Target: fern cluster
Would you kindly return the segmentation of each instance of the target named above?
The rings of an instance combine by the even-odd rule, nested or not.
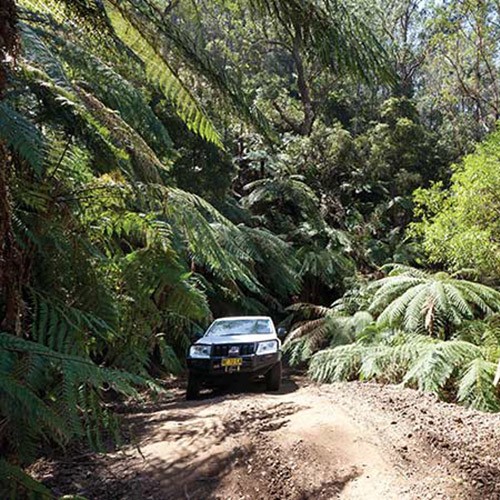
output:
[[[394,266],[389,275],[368,285],[363,293],[369,312],[359,311],[351,315],[347,314],[351,296],[329,308],[307,305],[297,305],[290,308],[294,318],[294,326],[283,347],[293,365],[309,361],[309,374],[315,381],[332,382],[357,379],[406,384],[477,409],[488,411],[500,411],[500,397],[494,379],[500,352],[500,330],[498,326],[498,314],[500,306],[500,293],[482,284],[456,278],[445,273],[432,274],[408,267]]]
[[[124,371],[100,367],[88,356],[79,356],[46,347],[39,341],[30,341],[5,333],[0,333],[0,413],[3,417],[2,434],[2,453],[0,491],[12,498],[27,492],[51,496],[44,488],[31,480],[17,467],[9,465],[9,461],[19,464],[27,463],[37,456],[37,444],[41,441],[63,445],[76,438],[86,438],[92,447],[99,450],[103,449],[102,438],[104,431],[118,439],[118,422],[111,412],[102,404],[102,393],[112,390],[127,397],[138,397],[137,387],[162,390],[150,380]],[[73,350],[69,346],[66,351]]]
[[[455,399],[460,403],[473,408],[486,411],[500,411],[500,401],[498,392],[493,382],[497,357],[493,358],[484,347],[457,338],[445,341],[432,338],[426,335],[397,332],[380,332],[381,338],[368,342],[361,340],[345,345],[322,350],[313,356],[309,368],[309,373],[313,379],[322,382],[332,382],[357,379],[366,380],[373,379],[387,383],[400,383],[416,387],[421,390],[431,392],[448,400]]]

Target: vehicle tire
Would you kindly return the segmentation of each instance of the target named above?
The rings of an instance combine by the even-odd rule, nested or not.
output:
[[[197,376],[190,373],[188,377],[188,382],[186,392],[186,400],[193,400],[198,399],[200,391],[200,380]]]
[[[281,388],[282,369],[282,365],[281,361],[276,363],[266,375],[266,386],[268,391],[277,391]]]

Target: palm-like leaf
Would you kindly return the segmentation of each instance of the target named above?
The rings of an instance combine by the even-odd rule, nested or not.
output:
[[[310,0],[301,1],[297,0],[250,0],[251,5],[262,12],[266,12],[279,19],[286,28],[299,27],[305,46],[318,54],[323,63],[331,66],[338,71],[346,71],[362,77],[369,82],[375,77],[380,77],[387,81],[394,81],[394,71],[388,66],[386,52],[366,24],[355,15],[346,3],[340,0],[328,0],[321,2]]]
[[[0,140],[17,152],[34,170],[37,174],[41,174],[43,166],[44,156],[45,153],[43,139],[38,129],[28,120],[23,116],[15,111],[4,102],[0,102]]]
[[[368,312],[360,311],[352,316],[342,316],[333,310],[307,304],[297,304],[288,309],[307,315],[311,313],[320,317],[295,323],[283,346],[283,350],[288,356],[292,365],[307,361],[312,355],[328,345],[335,346],[353,343],[373,321],[373,317]]]
[[[250,183],[244,186],[245,191],[249,192],[243,201],[244,206],[251,208],[257,207],[263,204],[271,204],[290,203],[297,206],[306,214],[314,217],[317,213],[318,201],[316,196],[312,189],[305,183],[302,176],[293,174],[278,174],[276,177],[257,180]]]
[[[489,351],[481,346],[461,340],[438,341],[426,335],[408,334],[393,332],[385,335],[382,330],[367,343],[365,339],[351,344],[326,349],[313,355],[309,367],[309,374],[315,380],[323,382],[334,382],[356,378],[367,379],[375,379],[379,381],[395,383],[399,382],[415,386],[421,390],[441,395],[445,391],[455,391],[457,400],[464,405],[486,411],[497,411],[500,407],[500,401],[493,381],[496,365],[488,357]]]
[[[493,382],[493,378],[496,368],[496,364],[480,357],[472,360],[466,368],[465,372],[461,379],[459,384],[457,397],[460,402],[474,408],[485,411],[496,411],[500,410],[500,403],[497,390]]]
[[[412,269],[398,267],[391,272],[389,276],[373,283],[369,288],[373,293],[370,311],[378,315],[377,322],[382,325],[400,326],[410,332],[427,332],[433,334],[437,334],[460,324],[466,320],[484,316],[500,311],[500,293],[490,287],[474,282],[454,278],[443,272],[431,274]]]
[[[202,137],[221,146],[220,137],[211,121],[207,116],[196,99],[185,84],[181,81],[173,68],[153,41],[157,34],[146,31],[144,25],[140,25],[135,17],[129,12],[127,17],[123,10],[123,3],[107,1],[105,5],[114,29],[120,38],[127,43],[144,64],[147,76],[152,82],[157,83],[167,98],[173,102],[180,117],[188,126]]]

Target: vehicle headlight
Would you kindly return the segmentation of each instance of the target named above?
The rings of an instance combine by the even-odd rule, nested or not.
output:
[[[208,345],[196,345],[196,344],[192,346],[191,345],[189,353],[190,357],[195,358],[208,358],[210,357],[210,353],[211,347]]]
[[[260,342],[257,349],[256,354],[258,355],[262,355],[276,353],[278,350],[278,343],[275,339],[270,341],[264,342]]]

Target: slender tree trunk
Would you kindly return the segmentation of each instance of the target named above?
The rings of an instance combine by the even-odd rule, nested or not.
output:
[[[0,100],[3,96],[7,85],[7,70],[9,65],[14,61],[17,54],[18,44],[18,36],[16,24],[17,22],[17,13],[14,0],[0,0]]]
[[[0,304],[4,311],[0,310],[0,328],[17,334],[21,334],[22,313],[23,309],[22,292],[22,278],[23,272],[22,255],[16,241],[12,227],[12,201],[9,187],[9,183],[12,172],[12,158],[5,144],[0,140]],[[0,0],[0,101],[4,96],[7,88],[9,67],[14,64],[18,48],[18,35],[16,27],[17,19],[16,7],[13,0]]]
[[[9,154],[4,145],[0,142],[0,304],[3,304],[4,311],[0,316],[0,329],[21,335],[21,331],[23,307],[22,292],[22,285],[24,272],[22,254],[16,241],[12,227],[12,201],[9,188],[9,183],[11,171],[11,163]]]
[[[274,108],[277,110],[282,120],[296,133],[300,135],[307,136],[311,134],[312,128],[316,117],[315,104],[311,95],[310,85],[304,64],[303,52],[304,48],[302,35],[300,26],[295,26],[295,33],[293,37],[293,44],[290,48],[297,75],[297,85],[303,112],[303,118],[300,122],[290,116],[279,106],[277,102],[273,103]]]
[[[300,133],[305,136],[310,135],[315,118],[315,114],[314,107],[307,79],[302,57],[302,51],[303,47],[302,38],[299,27],[297,27],[293,45],[293,50],[292,54],[297,72],[297,84],[303,107],[304,118],[300,126]]]

